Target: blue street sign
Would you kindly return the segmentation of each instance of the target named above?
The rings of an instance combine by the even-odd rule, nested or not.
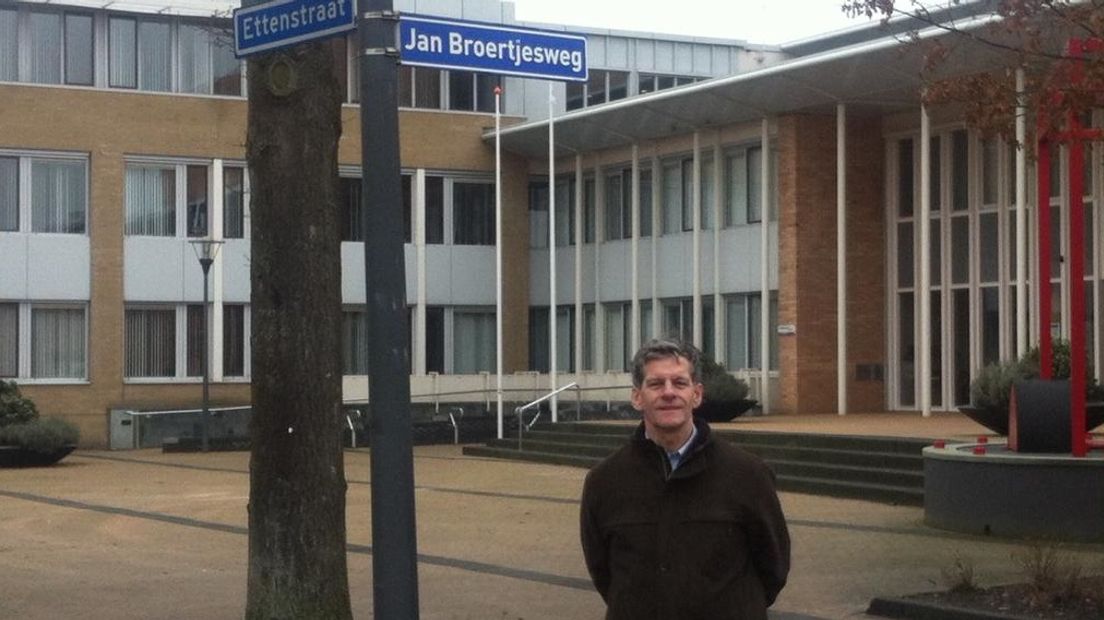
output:
[[[233,15],[235,35],[235,55],[240,58],[251,54],[271,50],[333,35],[354,29],[356,24],[356,11],[355,0],[276,0],[276,1],[234,10]]]
[[[586,81],[588,76],[586,58],[586,38],[582,36],[542,30],[416,16],[400,15],[399,26],[399,51],[401,64],[449,69],[460,69],[526,77],[565,81]]]

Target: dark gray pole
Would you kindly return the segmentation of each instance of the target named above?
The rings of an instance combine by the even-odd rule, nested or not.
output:
[[[209,335],[208,284],[208,275],[213,259],[209,258],[201,258],[200,263],[202,268],[204,280],[203,285],[203,308],[204,324],[201,365],[202,373],[202,387],[201,450],[206,453],[209,449],[209,374],[208,367]]]
[[[360,95],[362,134],[362,208],[364,228],[367,305],[369,332],[369,367],[374,609],[374,617],[380,620],[414,620],[418,618],[417,556],[410,405],[409,356],[409,328],[407,320],[397,100],[398,68],[395,47],[396,24],[391,0],[360,0]]]

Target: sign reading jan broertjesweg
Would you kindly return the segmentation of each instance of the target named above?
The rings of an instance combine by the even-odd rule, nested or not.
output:
[[[569,81],[583,81],[587,79],[586,38],[582,36],[535,29],[407,15],[401,15],[399,23],[399,56],[402,64],[449,69],[462,69],[525,77]]]

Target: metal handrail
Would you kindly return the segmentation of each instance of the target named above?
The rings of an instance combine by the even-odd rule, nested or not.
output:
[[[579,387],[576,382],[572,382],[554,390],[535,400],[515,408],[515,413],[518,418],[518,450],[522,451],[522,441],[523,431],[530,429],[534,425],[541,415],[539,410],[528,425],[524,424],[524,411],[532,407],[552,398],[562,392],[574,388],[578,391]]]
[[[454,432],[454,445],[459,445],[459,429],[457,419],[454,415],[454,411],[459,411],[459,418],[464,417],[464,412],[463,407],[456,406],[450,409],[448,414],[451,425],[452,424]]]
[[[354,412],[359,418],[364,414],[358,409],[352,409],[347,412],[345,417],[346,419],[347,425],[351,433],[351,448],[355,449],[357,446],[356,431],[352,419]]]

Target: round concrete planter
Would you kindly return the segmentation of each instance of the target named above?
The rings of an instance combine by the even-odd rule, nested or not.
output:
[[[69,445],[50,452],[40,452],[20,446],[0,446],[0,467],[39,467],[53,465],[72,452],[77,446]]]
[[[981,408],[970,406],[959,406],[959,411],[977,423],[1002,436],[1007,436],[1009,428],[1009,411],[1005,409],[997,409]],[[1086,414],[1087,430],[1091,431],[1104,423],[1104,402],[1091,402],[1086,404]]]

